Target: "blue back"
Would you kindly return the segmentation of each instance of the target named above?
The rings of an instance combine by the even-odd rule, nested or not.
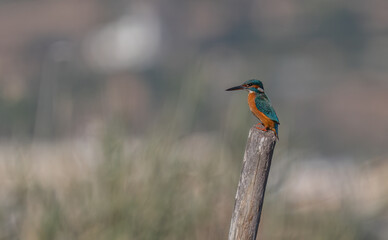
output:
[[[258,93],[260,94],[256,94],[255,103],[258,110],[265,114],[265,115],[278,124],[279,124],[279,120],[273,107],[272,106],[270,101],[267,96],[263,93]]]

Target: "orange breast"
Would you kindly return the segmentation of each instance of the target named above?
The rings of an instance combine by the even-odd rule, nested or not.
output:
[[[275,122],[273,121],[257,109],[255,101],[256,94],[254,93],[249,93],[248,96],[248,104],[251,111],[264,125],[267,128],[274,128],[275,124]]]

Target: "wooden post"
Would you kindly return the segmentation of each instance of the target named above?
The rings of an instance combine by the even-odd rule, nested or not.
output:
[[[235,199],[234,211],[232,216],[229,234],[229,240],[255,240],[260,220],[261,213],[264,200],[264,196],[273,153],[276,142],[276,137],[272,131],[265,132],[252,127],[249,132],[243,163],[241,174]]]

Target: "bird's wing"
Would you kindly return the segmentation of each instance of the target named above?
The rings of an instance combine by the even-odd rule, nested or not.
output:
[[[268,117],[272,120],[279,124],[279,120],[274,109],[271,104],[270,100],[264,95],[260,96],[257,96],[255,100],[256,108],[257,106],[258,110],[265,114]]]

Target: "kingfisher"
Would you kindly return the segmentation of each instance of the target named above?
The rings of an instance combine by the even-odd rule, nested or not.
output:
[[[246,90],[249,92],[248,97],[248,104],[251,112],[260,120],[261,124],[260,123],[255,126],[257,129],[265,131],[272,130],[275,134],[278,139],[278,130],[279,120],[273,107],[269,99],[266,95],[264,91],[263,83],[259,80],[255,79],[251,79],[238,86],[227,89],[225,91]],[[263,125],[262,129],[259,125]]]

